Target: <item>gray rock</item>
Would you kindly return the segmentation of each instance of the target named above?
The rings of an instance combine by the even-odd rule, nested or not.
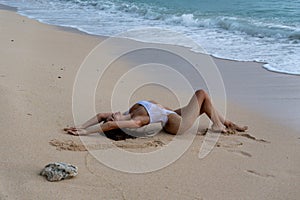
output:
[[[56,163],[51,163],[45,166],[45,167],[40,173],[40,175],[45,176],[48,181],[59,181],[67,178],[71,178],[77,175],[78,173],[78,169],[76,166],[69,164],[61,162],[54,162]]]

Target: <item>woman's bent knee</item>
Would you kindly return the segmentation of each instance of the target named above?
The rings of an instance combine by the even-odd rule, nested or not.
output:
[[[202,89],[198,90],[195,92],[195,94],[198,98],[199,97],[207,97],[208,95],[206,91]]]

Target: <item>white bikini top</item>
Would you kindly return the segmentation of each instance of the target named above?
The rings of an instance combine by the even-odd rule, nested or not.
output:
[[[168,120],[168,115],[173,113],[176,114],[174,111],[168,110],[164,108],[160,105],[152,103],[148,101],[140,101],[136,103],[139,104],[143,106],[146,110],[147,111],[150,118],[150,123],[156,123],[161,122],[162,126],[165,126]]]

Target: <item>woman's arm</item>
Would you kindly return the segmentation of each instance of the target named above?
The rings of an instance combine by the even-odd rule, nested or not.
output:
[[[94,126],[96,124],[101,123],[101,122],[106,120],[114,114],[110,112],[106,113],[99,113],[94,117],[89,120],[82,125],[81,128],[85,129],[89,127]]]
[[[142,121],[140,120],[129,120],[127,121],[109,121],[100,125],[100,129],[92,130],[87,130],[83,129],[73,130],[67,132],[73,135],[87,135],[95,133],[101,133],[112,130],[124,128],[138,128],[143,126]]]
[[[69,131],[73,130],[74,131],[78,129],[85,129],[95,125],[102,122],[103,121],[107,121],[110,117],[112,120],[113,113],[99,113],[81,125],[74,127],[70,127],[62,129],[65,131]]]

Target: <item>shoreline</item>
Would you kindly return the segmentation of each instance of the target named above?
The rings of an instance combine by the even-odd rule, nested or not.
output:
[[[76,27],[60,25],[58,25],[47,23],[37,19],[31,18],[18,12],[18,8],[13,7],[2,4],[0,4],[0,9],[8,10],[17,12],[18,14],[27,18],[32,19],[44,24],[55,27],[62,30],[69,31],[80,34],[87,35],[95,37],[100,37],[98,38],[105,39],[111,37],[111,36],[98,35],[96,34],[85,32],[87,31],[80,30],[80,28]],[[258,63],[262,65],[261,67],[267,71],[270,72],[274,73],[285,74],[295,76],[300,76],[300,74],[290,73],[281,71],[277,71],[269,69],[263,65],[268,65],[268,63],[266,62],[254,61],[256,60],[250,61],[238,60],[220,57],[216,56],[212,54],[206,54],[216,59],[231,61],[234,62],[247,62]],[[168,44],[160,43],[156,43],[154,44],[170,45],[177,46],[189,49],[189,50],[194,52],[196,53],[200,53],[201,55],[201,52],[199,52],[193,51],[191,47],[181,46],[182,45]],[[133,40],[138,42],[149,43],[149,42],[138,40],[137,40],[130,38],[124,38],[127,39]]]
[[[106,38],[107,36],[96,35],[94,34],[90,34],[75,27],[59,25],[57,25],[46,23],[36,19],[32,18],[29,17],[18,12],[18,8],[10,6],[5,5],[0,3],[0,10],[5,10],[15,12],[19,15],[31,20],[34,20],[42,24],[43,24],[55,27],[60,30],[63,30],[79,34],[92,36],[102,38]]]
[[[298,128],[299,89],[300,82],[296,76],[273,73],[262,68],[260,63],[240,62],[218,59],[213,59],[220,71],[224,82],[227,96],[228,117],[239,123],[249,125],[250,129],[245,135],[221,135],[212,152],[202,160],[197,157],[205,136],[197,133],[192,144],[182,156],[173,163],[157,171],[141,174],[126,173],[112,169],[101,162],[82,146],[83,139],[100,148],[90,149],[96,151],[104,151],[111,147],[104,146],[102,135],[93,135],[81,138],[64,134],[61,128],[73,125],[72,100],[73,86],[77,72],[87,54],[100,42],[101,38],[60,29],[22,16],[15,12],[0,10],[1,39],[0,80],[0,88],[1,92],[0,105],[3,113],[0,117],[1,136],[0,199],[53,199],[53,197],[61,199],[184,199],[220,199],[224,200],[241,199],[296,199],[300,196],[299,189],[300,140]],[[178,64],[169,57],[161,58],[154,50],[142,58],[143,53],[122,59],[112,64],[112,68],[107,73],[107,81],[105,87],[96,89],[97,111],[108,111],[111,105],[110,96],[115,81],[131,68],[154,58],[159,61],[166,60],[172,65]],[[151,138],[114,142],[116,146],[126,151],[137,152],[155,151],[167,146],[173,137],[167,134],[158,134]],[[79,169],[79,175],[74,178],[55,183],[48,182],[38,174],[47,163],[61,161],[76,165]],[[171,95],[150,87],[145,89],[137,90],[132,100],[154,96],[158,101],[168,105],[174,102]],[[123,46],[138,47],[141,43],[123,39],[123,43],[109,46],[98,58],[103,59],[114,57],[114,50],[122,50]],[[199,63],[203,63],[203,56],[181,47],[175,47],[190,55],[199,57]],[[201,128],[206,125],[206,118],[201,119]],[[202,82],[195,80],[194,84],[200,87]],[[144,79],[143,74],[136,74],[139,78]]]

